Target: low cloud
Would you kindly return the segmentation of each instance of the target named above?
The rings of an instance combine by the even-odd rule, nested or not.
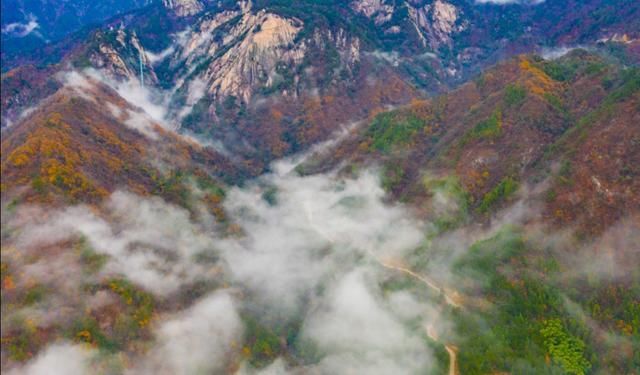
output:
[[[400,207],[389,206],[383,203],[384,194],[376,174],[366,171],[356,180],[342,180],[330,175],[320,175],[301,177],[292,172],[294,165],[284,162],[274,166],[275,172],[254,185],[244,189],[235,188],[230,191],[225,205],[230,214],[239,222],[247,237],[225,241],[219,245],[235,279],[250,288],[267,301],[278,301],[277,307],[295,311],[300,299],[306,296],[328,278],[333,277],[338,270],[348,267],[363,257],[373,261],[375,257],[399,257],[419,244],[423,238],[420,221],[413,219]],[[271,203],[263,197],[272,193]]]
[[[191,307],[162,324],[156,332],[156,343],[150,354],[146,355],[140,367],[129,372],[130,375],[154,373],[183,374],[221,373],[229,363],[234,353],[240,351],[239,342],[242,336],[243,329],[241,321],[232,298],[228,291],[220,291],[204,298]]]
[[[159,199],[143,199],[127,192],[115,192],[103,207],[107,217],[101,217],[85,206],[72,207],[59,212],[49,212],[42,215],[43,219],[25,227],[17,240],[17,246],[31,248],[62,242],[75,238],[85,238],[94,251],[110,256],[102,274],[109,275],[122,274],[137,284],[157,295],[165,296],[176,291],[183,285],[194,281],[199,277],[215,274],[220,271],[214,265],[197,263],[196,256],[200,254],[214,254],[214,246],[212,238],[207,235],[206,229],[191,221],[186,210],[166,203]]]
[[[121,275],[157,296],[161,302],[174,301],[181,288],[201,279],[226,287],[206,293],[180,311],[159,311],[152,324],[153,339],[147,343],[147,352],[135,353],[127,374],[219,372],[238,367],[241,374],[279,374],[303,371],[322,373],[421,373],[435,370],[439,365],[424,337],[446,345],[456,339],[449,311],[457,305],[451,287],[467,288],[460,282],[482,283],[480,279],[454,275],[451,268],[475,242],[493,235],[506,225],[525,227],[529,242],[534,238],[553,238],[533,224],[540,213],[530,197],[540,191],[523,187],[518,201],[483,226],[467,226],[434,238],[427,237],[433,227],[415,217],[405,205],[387,202],[376,170],[361,170],[357,176],[348,179],[333,172],[303,177],[296,173],[297,162],[305,156],[274,163],[272,172],[242,186],[228,189],[224,206],[234,231],[218,231],[211,221],[156,198],[141,197],[127,192],[115,192],[99,209],[77,206],[54,212],[30,207],[15,224],[22,229],[8,238],[18,249],[34,250],[57,243],[63,249],[70,239],[82,237],[96,252],[110,256],[99,277]],[[263,369],[256,369],[246,359],[245,346],[252,346],[244,321],[247,316],[272,331],[294,321],[301,326],[291,356],[300,347],[314,348],[317,357],[294,362],[285,354]],[[622,221],[593,245],[593,254],[606,254],[630,247],[639,240],[636,220]],[[82,366],[89,357],[68,348],[61,351],[47,350],[25,367],[37,365],[49,356],[76,356],[81,359],[68,361]],[[596,271],[568,256],[560,261],[574,263],[576,275],[566,274],[573,280]],[[637,253],[626,251],[634,257],[617,259],[610,265],[622,272],[631,272],[620,265],[637,263]],[[437,196],[433,205],[449,215],[450,197],[443,193]],[[47,272],[43,262],[22,267],[30,276]],[[86,299],[91,306],[109,304],[108,296],[95,294]],[[74,261],[57,254],[56,269],[69,270]],[[415,288],[388,289],[386,284],[395,281],[410,282]],[[610,273],[607,266],[593,265],[609,280],[620,273]],[[564,242],[560,235],[551,246],[559,249]],[[417,249],[422,250],[420,262],[412,263]],[[3,260],[9,250],[3,243]],[[57,276],[41,281],[55,283]],[[82,280],[69,280],[81,285]]]
[[[377,173],[366,170],[356,179],[344,179],[332,174],[301,177],[294,172],[295,163],[284,161],[273,166],[274,172],[242,188],[237,187],[228,192],[225,207],[231,220],[242,228],[243,234],[225,237],[193,218],[187,211],[154,198],[144,198],[123,192],[115,192],[99,211],[80,206],[44,213],[34,208],[28,216],[31,224],[23,222],[14,244],[21,249],[36,249],[82,237],[96,252],[110,256],[99,277],[121,275],[161,298],[168,298],[183,286],[198,280],[224,280],[241,292],[236,295],[224,290],[205,297],[183,311],[164,317],[158,324],[152,349],[137,361],[140,365],[130,369],[131,373],[164,372],[177,373],[214,372],[230,358],[242,359],[238,354],[243,344],[243,326],[238,311],[256,315],[256,319],[268,327],[303,318],[304,339],[320,347],[324,354],[323,359],[312,367],[325,372],[334,372],[341,368],[378,372],[412,372],[431,367],[434,361],[429,350],[419,338],[423,331],[413,332],[407,328],[406,321],[420,318],[435,325],[435,307],[421,301],[399,306],[398,301],[412,300],[410,296],[385,296],[379,285],[393,273],[382,265],[383,260],[399,259],[424,241],[424,223],[413,218],[403,206],[386,204]],[[283,357],[264,371],[279,374],[290,365]],[[199,253],[218,260],[212,263],[197,261]],[[89,299],[98,306],[104,298],[96,295]],[[243,371],[254,373],[251,365],[242,364]]]
[[[527,4],[534,5],[539,4],[544,2],[546,0],[476,0],[476,3],[483,4],[495,4],[499,5],[516,4]]]
[[[3,34],[9,34],[9,35],[22,38],[27,36],[32,33],[36,32],[39,27],[39,23],[37,21],[37,17],[31,14],[26,17],[26,18],[24,23],[17,22],[8,24],[4,26],[1,30]]]
[[[320,307],[310,315],[303,328],[303,337],[316,343],[326,355],[316,367],[320,373],[355,373],[378,374],[418,373],[429,372],[432,359],[431,354],[421,340],[419,331],[411,330],[389,311],[379,293],[376,281],[370,278],[362,271],[355,270],[338,281]],[[409,315],[422,312],[418,310]]]
[[[588,48],[583,46],[564,46],[560,47],[545,47],[541,49],[540,54],[544,59],[548,60],[552,60],[560,58],[566,55],[572,51],[578,49],[583,49]]]
[[[85,375],[90,373],[90,360],[96,353],[84,346],[67,343],[58,343],[50,346],[32,360],[23,366],[8,371],[8,375]]]
[[[175,46],[172,45],[167,48],[157,53],[154,53],[150,51],[145,51],[145,54],[147,58],[151,64],[155,64],[161,62],[175,52]]]
[[[175,131],[176,127],[168,117],[167,106],[167,96],[163,93],[142,85],[135,79],[118,81],[105,76],[102,72],[92,69],[86,69],[82,71],[67,71],[59,74],[58,79],[68,88],[72,89],[74,93],[85,99],[96,102],[95,93],[98,85],[104,85],[116,91],[129,105],[129,109],[110,102],[100,104],[105,106],[110,110],[111,114],[125,125],[152,139],[157,139],[158,135],[155,130],[156,126]]]

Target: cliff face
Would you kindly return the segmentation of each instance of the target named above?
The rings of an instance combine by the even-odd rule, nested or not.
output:
[[[197,14],[203,10],[204,8],[203,4],[198,0],[163,0],[163,3],[166,8],[171,10],[177,15],[181,17],[192,16]]]
[[[115,81],[138,81],[144,77],[146,87],[155,91],[173,124],[206,137],[214,136],[241,148],[240,152],[258,154],[263,161],[300,149],[338,129],[341,123],[357,120],[390,105],[406,104],[411,97],[438,93],[462,83],[489,63],[518,52],[547,51],[545,44],[552,39],[551,28],[545,26],[555,18],[554,37],[563,42],[610,43],[625,50],[615,58],[637,51],[637,35],[630,31],[623,32],[618,19],[606,28],[596,32],[572,21],[577,15],[560,12],[559,0],[552,0],[542,3],[501,5],[439,0],[432,1],[414,0],[401,2],[363,0],[348,2],[299,2],[288,4],[270,1],[211,2],[190,0],[166,1],[114,20],[83,37],[48,47],[63,56],[58,64],[44,64],[3,76],[3,87],[21,88],[19,94],[2,102],[3,126],[18,120],[21,113],[52,92],[55,82],[46,90],[30,90],[43,85],[37,79],[45,70],[49,75],[72,66],[77,69],[94,68]],[[638,7],[625,7],[623,17],[633,23]],[[597,0],[591,0],[575,11],[582,14],[599,5]],[[326,115],[337,108],[335,103],[343,103],[339,114]],[[25,72],[29,72],[35,81],[27,83]],[[34,61],[43,61],[46,57],[35,54]],[[605,6],[601,12],[610,12],[611,6]],[[277,134],[265,138],[265,133]]]
[[[439,0],[428,2],[417,0],[401,2],[399,4],[382,0],[356,0],[351,3],[352,9],[372,19],[377,26],[384,28],[386,33],[400,33],[400,26],[393,24],[392,20],[399,9],[405,9],[408,14],[408,26],[415,28],[423,46],[436,51],[442,44],[451,46],[453,36],[464,30],[465,24],[461,9],[448,2]]]
[[[215,97],[235,95],[247,103],[258,86],[271,87],[275,84],[277,65],[297,66],[305,56],[306,48],[305,42],[294,44],[294,39],[303,26],[299,20],[285,18],[263,11],[253,13],[250,8],[243,8],[239,10],[224,12],[202,22],[195,31],[189,33],[185,38],[186,42],[178,50],[179,56],[184,59],[186,66],[194,66],[198,61],[209,60],[202,73],[192,78],[206,83],[207,91]],[[221,36],[218,40],[211,37],[216,34]]]

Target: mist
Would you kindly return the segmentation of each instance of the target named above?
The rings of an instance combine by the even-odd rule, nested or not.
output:
[[[400,259],[424,242],[425,223],[417,219],[402,205],[384,203],[385,194],[375,170],[365,171],[357,178],[345,179],[333,173],[302,177],[296,174],[293,160],[284,160],[273,165],[274,171],[241,188],[236,186],[229,190],[224,204],[233,224],[242,229],[240,234],[228,235],[221,232],[210,217],[195,217],[184,209],[167,203],[158,198],[146,198],[122,191],[116,192],[97,210],[82,205],[55,211],[46,211],[38,207],[27,207],[14,214],[8,227],[22,228],[5,241],[36,254],[39,249],[58,245],[65,254],[64,245],[82,238],[95,252],[107,257],[105,265],[97,274],[87,277],[95,281],[123,277],[162,300],[175,298],[186,287],[200,280],[232,287],[238,292],[213,290],[182,311],[158,318],[154,326],[154,343],[139,360],[141,365],[131,369],[132,373],[149,371],[174,373],[215,372],[219,364],[233,357],[247,373],[255,370],[238,355],[243,339],[243,324],[238,314],[251,314],[262,324],[275,327],[302,318],[300,340],[318,347],[323,359],[310,367],[322,372],[333,372],[339,368],[376,373],[413,372],[432,367],[433,358],[424,341],[424,330],[414,331],[408,324],[418,319],[424,327],[440,318],[436,304],[419,297],[384,292],[381,284],[398,273],[384,267],[382,262]],[[88,280],[71,279],[49,298],[63,300],[82,292],[78,285]],[[31,266],[31,277],[48,283],[46,268]],[[59,258],[61,270],[79,262],[74,255]],[[86,295],[87,304],[104,305],[105,295]],[[75,350],[51,350],[48,355],[77,356]],[[62,324],[60,320],[45,321],[38,317],[40,325]],[[284,358],[274,363],[288,369],[292,365]],[[76,301],[65,304],[70,307],[86,304]],[[22,310],[22,314],[34,314],[32,310]]]
[[[434,225],[400,203],[389,203],[375,167],[361,169],[355,176],[345,177],[334,171],[301,177],[296,169],[308,154],[274,162],[271,172],[241,186],[229,187],[223,205],[228,217],[225,224],[200,211],[192,212],[158,198],[142,197],[126,191],[116,191],[100,207],[76,206],[51,211],[37,206],[21,207],[10,216],[3,242],[3,260],[26,270],[15,282],[17,286],[35,282],[55,286],[54,291],[35,305],[18,312],[43,328],[66,324],[82,315],[82,311],[96,311],[113,303],[111,294],[104,291],[87,292],[80,286],[121,277],[154,296],[160,305],[183,300],[176,308],[155,314],[150,327],[151,337],[143,349],[109,354],[64,341],[52,344],[26,364],[11,371],[37,375],[42,367],[61,374],[101,373],[114,368],[127,374],[158,373],[210,373],[235,372],[244,374],[325,373],[423,373],[442,368],[433,351],[439,345],[451,352],[450,343],[460,338],[451,315],[454,310],[472,314],[468,306],[480,303],[491,308],[491,304],[463,294],[486,282],[480,274],[455,272],[455,266],[473,244],[496,235],[506,227],[521,226],[531,243],[552,248],[556,258],[570,270],[561,276],[574,281],[587,274],[613,280],[629,270],[623,259],[607,258],[620,247],[637,259],[633,246],[639,232],[634,219],[623,220],[587,249],[604,262],[578,262],[563,250],[575,243],[571,233],[553,233],[536,223],[541,211],[535,197],[541,189],[522,187],[516,202],[490,219],[486,226],[465,225],[433,237]],[[275,332],[292,324],[298,327],[295,342],[262,368],[247,360],[255,324]],[[95,274],[86,274],[73,244],[80,240],[107,260]],[[430,209],[442,216],[459,209],[455,200],[443,190],[434,193]],[[208,287],[194,298],[183,297],[197,283]],[[327,153],[334,143],[319,144],[311,153]],[[11,327],[14,316],[3,317],[3,330]],[[60,370],[51,363],[64,363]],[[498,272],[510,273],[508,266]],[[399,289],[390,286],[408,285]]]

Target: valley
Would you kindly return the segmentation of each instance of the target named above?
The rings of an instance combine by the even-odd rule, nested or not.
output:
[[[1,199],[1,369],[8,374],[262,374],[638,374],[640,362],[640,5],[633,1],[356,0],[352,1],[224,0],[135,1],[101,7],[74,0],[50,18],[36,12],[31,3],[15,2],[15,14],[3,21]],[[70,12],[80,15],[76,21],[54,26]]]

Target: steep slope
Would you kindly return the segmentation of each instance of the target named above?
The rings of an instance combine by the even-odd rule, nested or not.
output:
[[[603,5],[597,0],[575,6],[577,12],[561,12],[566,1],[555,0],[536,4],[480,4],[464,1],[448,2],[440,0],[391,3],[382,1],[326,2],[252,1],[241,2],[165,1],[111,20],[98,28],[81,33],[28,55],[10,65],[30,63],[39,67],[24,67],[3,76],[3,126],[16,121],[22,112],[50,93],[51,89],[29,89],[42,87],[44,74],[48,76],[71,65],[79,69],[94,67],[116,80],[144,80],[146,85],[161,90],[167,98],[172,122],[203,137],[221,140],[236,152],[258,163],[266,164],[275,158],[297,151],[325,138],[341,126],[390,105],[406,104],[412,98],[439,92],[465,81],[485,66],[515,53],[578,44],[594,45],[597,41],[616,40],[613,48],[620,57],[637,50],[637,4]],[[592,14],[597,7],[599,14],[593,22],[575,23],[576,19]],[[606,28],[595,30],[593,24],[602,24],[601,19],[610,20]],[[614,18],[610,15],[618,8],[625,10]]]
[[[635,373],[639,359],[638,291],[640,286],[638,238],[640,231],[640,148],[638,144],[640,133],[640,73],[637,67],[623,67],[584,51],[575,51],[561,59],[547,61],[535,56],[522,56],[499,65],[452,93],[378,115],[354,130],[335,147],[325,147],[297,168],[304,176],[339,167],[343,176],[356,176],[373,166],[381,170],[381,181],[393,201],[398,199],[412,206],[420,217],[433,224],[424,250],[418,249],[408,263],[437,275],[452,261],[454,273],[459,275],[458,289],[464,307],[455,313],[452,343],[457,346],[457,366],[461,373],[540,373],[548,371],[563,373]],[[554,346],[562,341],[565,349]]]
[[[28,1],[20,0],[8,0],[2,2],[1,8],[2,44],[2,59],[3,65],[6,60],[33,49],[40,48],[49,43],[57,41],[89,24],[99,23],[113,16],[146,6],[152,2],[148,0],[133,0],[105,1],[99,2],[80,0],[67,1],[62,4],[58,2],[49,0]]]
[[[393,372],[443,372],[450,366],[464,373],[574,372],[632,373],[637,366],[638,332],[637,316],[638,254],[634,248],[638,234],[638,69],[586,51],[575,51],[557,61],[526,55],[502,63],[452,93],[375,114],[347,129],[338,139],[319,145],[317,155],[301,165],[289,160],[274,164],[273,172],[247,182],[243,177],[259,174],[262,168],[235,155],[228,157],[179,136],[162,116],[155,120],[148,98],[125,90],[143,90],[143,85],[121,86],[96,72],[68,72],[53,95],[4,131],[2,149],[2,369],[21,372],[54,358],[86,370],[141,373],[152,371],[189,372],[200,369],[232,373],[265,369],[287,370],[370,369],[372,354]],[[380,165],[382,187],[369,167]],[[322,97],[322,106],[344,107]],[[232,106],[220,118],[231,120]],[[185,361],[183,347],[195,354]]]
[[[427,101],[417,101],[405,109],[379,114],[342,144],[329,158],[310,162],[309,171],[314,171],[313,165],[328,169],[343,162],[346,157],[358,164],[373,161],[384,165],[388,189],[396,198],[420,201],[425,170],[454,172],[468,196],[469,208],[481,215],[493,211],[522,184],[538,184],[545,180],[548,186],[545,216],[554,221],[579,226],[592,235],[599,234],[622,217],[624,213],[639,209],[637,171],[639,154],[636,146],[638,133],[638,70],[609,64],[599,56],[580,51],[575,51],[562,59],[549,61],[523,56],[499,65],[450,94]]]
[[[88,77],[78,77],[79,85],[65,85],[21,121],[3,133],[2,150],[2,189],[3,201],[26,202],[46,202],[56,205],[78,202],[98,203],[115,190],[123,188],[142,195],[157,194],[175,203],[184,203],[185,182],[179,179],[191,175],[237,182],[243,173],[224,156],[178,135],[163,127],[105,85]]]

